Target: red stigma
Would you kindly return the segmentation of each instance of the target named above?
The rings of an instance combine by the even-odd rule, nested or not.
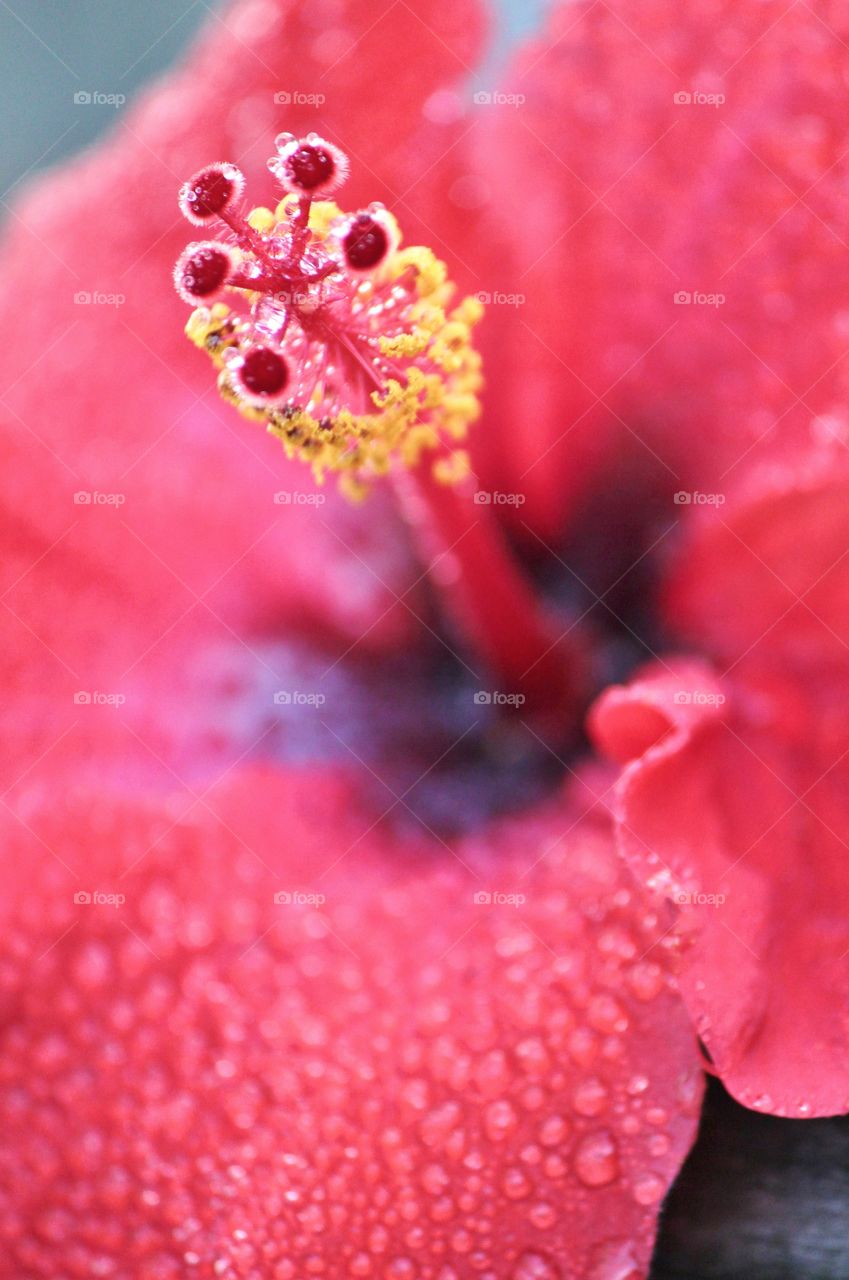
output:
[[[378,265],[386,256],[390,247],[389,237],[386,231],[374,217],[366,213],[356,215],[343,241],[344,252],[349,266],[356,270],[368,270]]]
[[[278,397],[287,387],[289,380],[288,366],[283,358],[268,347],[256,346],[247,351],[237,371],[238,380],[248,395],[262,402],[268,402]]]
[[[269,161],[269,167],[283,187],[288,191],[299,195],[322,198],[334,191],[344,182],[348,172],[348,160],[346,155],[336,146],[314,133],[300,139],[289,133],[282,133],[275,140],[277,155]]]
[[[176,264],[174,276],[175,285],[180,296],[190,303],[208,300],[217,295],[232,275],[234,265],[232,256],[228,248],[213,241],[189,246]]]
[[[221,215],[239,199],[244,187],[244,178],[240,171],[232,164],[213,164],[196,173],[181,189],[179,201],[181,210],[188,220],[198,225],[202,225]]]
[[[288,167],[292,180],[306,191],[310,191],[333,175],[334,167],[333,160],[323,148],[310,145],[303,145],[289,158]]]

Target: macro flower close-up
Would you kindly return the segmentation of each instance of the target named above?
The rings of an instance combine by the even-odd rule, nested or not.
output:
[[[843,298],[849,250],[849,11],[799,0],[552,0],[531,12],[504,0],[229,0],[106,18],[99,36],[81,18],[7,5],[9,151],[0,256],[7,325],[0,355],[3,646],[0,1279],[480,1280],[830,1280],[849,1273],[849,728],[849,307]]]

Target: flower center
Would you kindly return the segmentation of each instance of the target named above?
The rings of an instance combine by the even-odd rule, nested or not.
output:
[[[400,231],[394,217],[379,203],[348,215],[324,197],[344,181],[349,163],[341,150],[313,134],[301,140],[282,133],[268,166],[287,193],[274,210],[258,207],[246,216],[238,207],[245,181],[233,165],[209,165],[181,189],[180,206],[190,222],[221,224],[222,239],[189,245],[177,264],[174,281],[183,299],[202,304],[190,317],[186,333],[219,367],[219,392],[246,416],[264,421],[289,455],[307,462],[320,483],[327,472],[339,473],[346,493],[357,498],[365,493],[372,478],[398,466],[413,467],[424,452],[433,452],[435,475],[446,482],[463,477],[468,469],[467,455],[456,447],[479,412],[480,360],[471,343],[471,331],[481,312],[472,298],[449,310],[453,290],[443,264],[425,247],[400,248]]]
[[[474,503],[458,486],[469,475],[469,455],[460,447],[480,410],[481,360],[472,343],[472,330],[482,314],[479,302],[469,297],[456,306],[445,266],[426,246],[403,247],[396,218],[379,202],[348,214],[327,198],[346,180],[348,159],[338,147],[312,133],[302,139],[281,133],[268,167],[286,193],[275,208],[240,209],[245,179],[231,164],[210,165],[190,179],[179,193],[182,212],[194,224],[219,226],[220,238],[188,245],[174,270],[177,292],[195,307],[185,331],[217,366],[219,393],[246,417],[263,422],[289,456],[308,463],[318,483],[334,472],[348,497],[362,497],[376,477],[390,473],[418,550],[438,586],[443,606],[487,674],[480,677],[537,723],[539,731],[559,740],[568,729],[582,678],[583,659],[567,628],[547,615],[510,555],[492,512]],[[430,471],[417,465],[430,454]]]

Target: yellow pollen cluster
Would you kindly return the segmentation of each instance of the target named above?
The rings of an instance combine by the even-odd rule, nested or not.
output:
[[[481,360],[472,343],[472,329],[483,313],[479,301],[469,298],[451,309],[455,286],[448,280],[445,267],[427,247],[396,248],[372,276],[356,283],[357,302],[366,308],[373,293],[378,302],[398,284],[409,297],[400,310],[396,306],[391,333],[375,340],[376,368],[384,357],[392,371],[368,395],[373,407],[364,412],[341,406],[328,415],[321,403],[326,390],[320,381],[305,403],[288,402],[263,408],[247,403],[233,385],[224,358],[229,348],[238,347],[245,330],[244,317],[221,302],[195,310],[185,329],[192,342],[206,351],[220,370],[218,390],[248,418],[266,422],[268,431],[279,438],[288,457],[308,462],[318,483],[330,472],[338,473],[340,486],[349,497],[360,498],[367,493],[370,481],[395,467],[414,468],[426,452],[434,453],[433,475],[444,484],[457,483],[469,473],[468,453],[459,447],[480,411]],[[251,228],[265,235],[289,228],[290,196],[274,210],[256,208],[247,218]],[[335,203],[324,201],[311,205],[309,227],[313,243],[321,245],[341,215]],[[236,289],[232,291],[254,303],[258,295]]]

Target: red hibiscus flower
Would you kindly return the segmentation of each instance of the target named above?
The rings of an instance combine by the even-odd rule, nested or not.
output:
[[[771,3],[748,15],[569,5],[499,90],[466,107],[459,85],[480,54],[480,16],[471,4],[333,8],[241,0],[217,20],[185,66],[122,121],[104,146],[37,186],[18,206],[5,243],[5,614],[6,1038],[1,1105],[17,1149],[3,1159],[2,1237],[10,1275],[202,1276],[623,1277],[646,1273],[659,1205],[693,1138],[702,1083],[688,1010],[719,1071],[740,1098],[775,1112],[836,1111],[842,1034],[822,997],[843,972],[839,717],[829,713],[841,674],[840,496],[839,323],[831,272],[841,149],[834,108],[841,55],[807,10],[784,23]],[[305,135],[319,117],[323,135],[351,158],[346,208],[384,201],[411,242],[431,243],[463,290],[491,298],[481,331],[488,392],[468,444],[481,492],[518,498],[487,514],[443,498],[437,554],[422,555],[385,486],[361,508],[314,486],[306,470],[220,401],[205,360],[184,340],[169,271],[186,244],[175,189],[210,161],[235,162],[257,188],[279,129]],[[669,545],[679,543],[680,569],[669,573],[661,622],[702,657],[670,660],[595,704],[593,733],[623,770],[613,815],[630,868],[619,859],[604,803],[616,773],[580,763],[545,793],[542,763],[558,762],[592,690],[660,646],[641,609]],[[528,676],[534,716],[523,726],[473,703],[487,670]],[[534,573],[565,612],[550,645],[531,581]],[[499,522],[530,571],[524,583],[499,542]],[[817,342],[789,343],[801,317]],[[321,107],[284,87],[314,85]]]

